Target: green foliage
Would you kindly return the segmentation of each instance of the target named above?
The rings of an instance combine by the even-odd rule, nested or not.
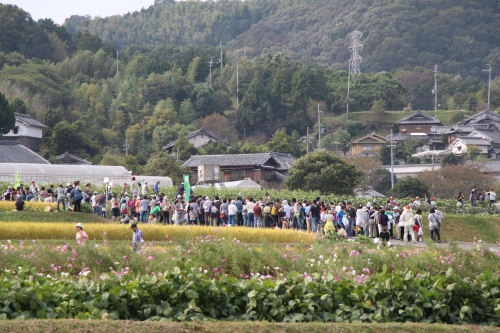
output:
[[[5,96],[1,92],[0,94],[0,135],[9,133],[13,128],[15,124],[15,117],[13,108],[11,106]]]
[[[334,194],[352,194],[354,189],[362,179],[362,172],[357,170],[355,166],[342,160],[336,154],[326,151],[317,151],[301,157],[297,160],[289,171],[286,183],[287,187],[292,190],[299,189],[309,191],[319,190],[322,194],[336,193]]]
[[[419,158],[417,157],[411,157],[406,160],[406,164],[420,164],[421,162]]]
[[[203,149],[203,153],[207,155],[215,155],[228,154],[228,147],[223,142],[217,141],[213,141],[206,145]]]
[[[382,165],[390,165],[391,161],[391,155],[390,142],[385,142],[379,151],[379,158]]]
[[[441,159],[441,164],[442,166],[449,165],[458,165],[459,163],[459,161],[456,155],[452,153],[451,153],[444,155]]]
[[[413,198],[417,196],[422,197],[428,192],[428,185],[424,182],[414,177],[408,176],[399,180],[389,192],[389,194],[395,197],[402,198]]]
[[[299,152],[297,142],[299,138],[298,132],[294,131],[291,135],[287,135],[285,127],[277,130],[274,134],[272,138],[267,144],[269,151],[292,154],[291,155],[296,157],[299,156]]]
[[[199,152],[197,148],[195,148],[193,144],[189,142],[186,136],[186,133],[182,132],[180,134],[179,132],[179,137],[177,142],[173,148],[172,150],[174,154],[181,160],[184,161],[188,160],[192,155],[197,155]]]
[[[480,148],[479,148],[475,145],[467,145],[467,155],[468,159],[473,160],[477,159],[481,154],[482,152]]]
[[[379,168],[380,169],[375,169],[370,175],[369,182],[370,186],[376,191],[380,193],[385,194],[391,189],[391,172],[385,169]],[[397,181],[396,177],[395,179],[395,183]]]
[[[15,98],[12,103],[11,106],[12,110],[14,113],[27,114],[28,112],[27,108],[23,100],[19,98]]]
[[[144,168],[145,175],[158,176],[166,176],[171,178],[174,184],[182,183],[183,178],[183,174],[189,174],[189,170],[181,167],[182,163],[176,160],[175,156],[171,155],[166,152],[160,152],[152,155],[149,159],[147,163]]]

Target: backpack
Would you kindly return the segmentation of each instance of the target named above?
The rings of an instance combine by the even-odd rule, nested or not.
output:
[[[271,212],[271,215],[276,215],[278,214],[277,209],[277,207],[273,205]]]
[[[218,210],[216,206],[214,205],[212,205],[211,209],[211,213],[213,214],[217,214],[218,212]]]

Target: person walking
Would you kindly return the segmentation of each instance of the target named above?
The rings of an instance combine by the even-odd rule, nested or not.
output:
[[[146,222],[147,214],[149,207],[149,203],[147,199],[147,196],[143,196],[143,198],[140,202],[140,211],[139,221],[144,223]]]
[[[431,239],[435,242],[437,237],[437,242],[439,243],[441,242],[440,237],[440,222],[438,213],[437,215],[435,207],[430,209],[430,213],[428,216],[429,226]]]
[[[143,234],[141,230],[137,228],[137,226],[135,223],[131,225],[131,229],[133,233],[132,238],[132,247],[135,252],[137,252],[139,251],[141,246],[144,242]]]
[[[410,234],[411,238],[411,242],[416,243],[416,240],[414,231],[413,227],[415,226],[415,217],[412,211],[412,209],[410,205],[408,205],[404,207],[404,210],[402,216],[401,214],[400,220],[402,220],[404,224],[404,243],[408,242],[408,237]]]
[[[378,212],[376,209],[372,208],[369,212],[369,237],[371,238],[375,238],[377,235],[378,214]]]
[[[77,223],[75,227],[76,231],[76,245],[79,246],[83,246],[85,245],[87,240],[89,237],[83,229],[82,223]]]

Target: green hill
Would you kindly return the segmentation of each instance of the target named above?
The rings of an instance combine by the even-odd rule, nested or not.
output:
[[[362,32],[363,55],[362,71],[371,72],[401,68],[410,70],[417,66],[431,66],[438,63],[441,70],[451,73],[471,74],[478,75],[486,63],[491,63],[495,69],[499,65],[500,41],[497,37],[500,32],[500,4],[494,0],[422,0],[410,1],[388,0],[370,1],[362,0],[291,0],[287,1],[265,0],[252,0],[243,2],[234,0],[224,0],[211,2],[187,1],[176,2],[164,1],[147,9],[122,16],[92,19],[80,16],[73,16],[66,21],[65,25],[71,33],[88,30],[118,48],[132,44],[153,47],[164,44],[185,45],[192,43],[218,45],[220,41],[227,46],[228,51],[242,50],[245,44],[249,56],[258,56],[265,47],[274,52],[282,51],[294,59],[311,58],[326,66],[346,68],[349,57],[347,36],[354,30]]]

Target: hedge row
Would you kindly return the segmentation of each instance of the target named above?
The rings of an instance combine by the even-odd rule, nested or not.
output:
[[[316,321],[325,322],[359,321],[366,322],[419,322],[456,324],[477,323],[498,326],[500,322],[500,278],[487,272],[479,276],[476,281],[463,280],[450,269],[446,274],[435,276],[426,275],[415,277],[410,273],[382,274],[376,275],[358,285],[353,281],[345,280],[337,281],[332,275],[305,277],[297,273],[291,273],[282,281],[267,279],[260,281],[256,278],[249,280],[240,280],[231,277],[218,280],[209,280],[195,269],[176,269],[158,276],[142,276],[130,282],[113,277],[97,282],[90,281],[83,277],[77,282],[70,278],[55,278],[37,275],[27,269],[2,273],[0,288],[0,319],[54,318],[158,320],[165,319],[177,321],[194,320],[254,320],[306,322]]]

